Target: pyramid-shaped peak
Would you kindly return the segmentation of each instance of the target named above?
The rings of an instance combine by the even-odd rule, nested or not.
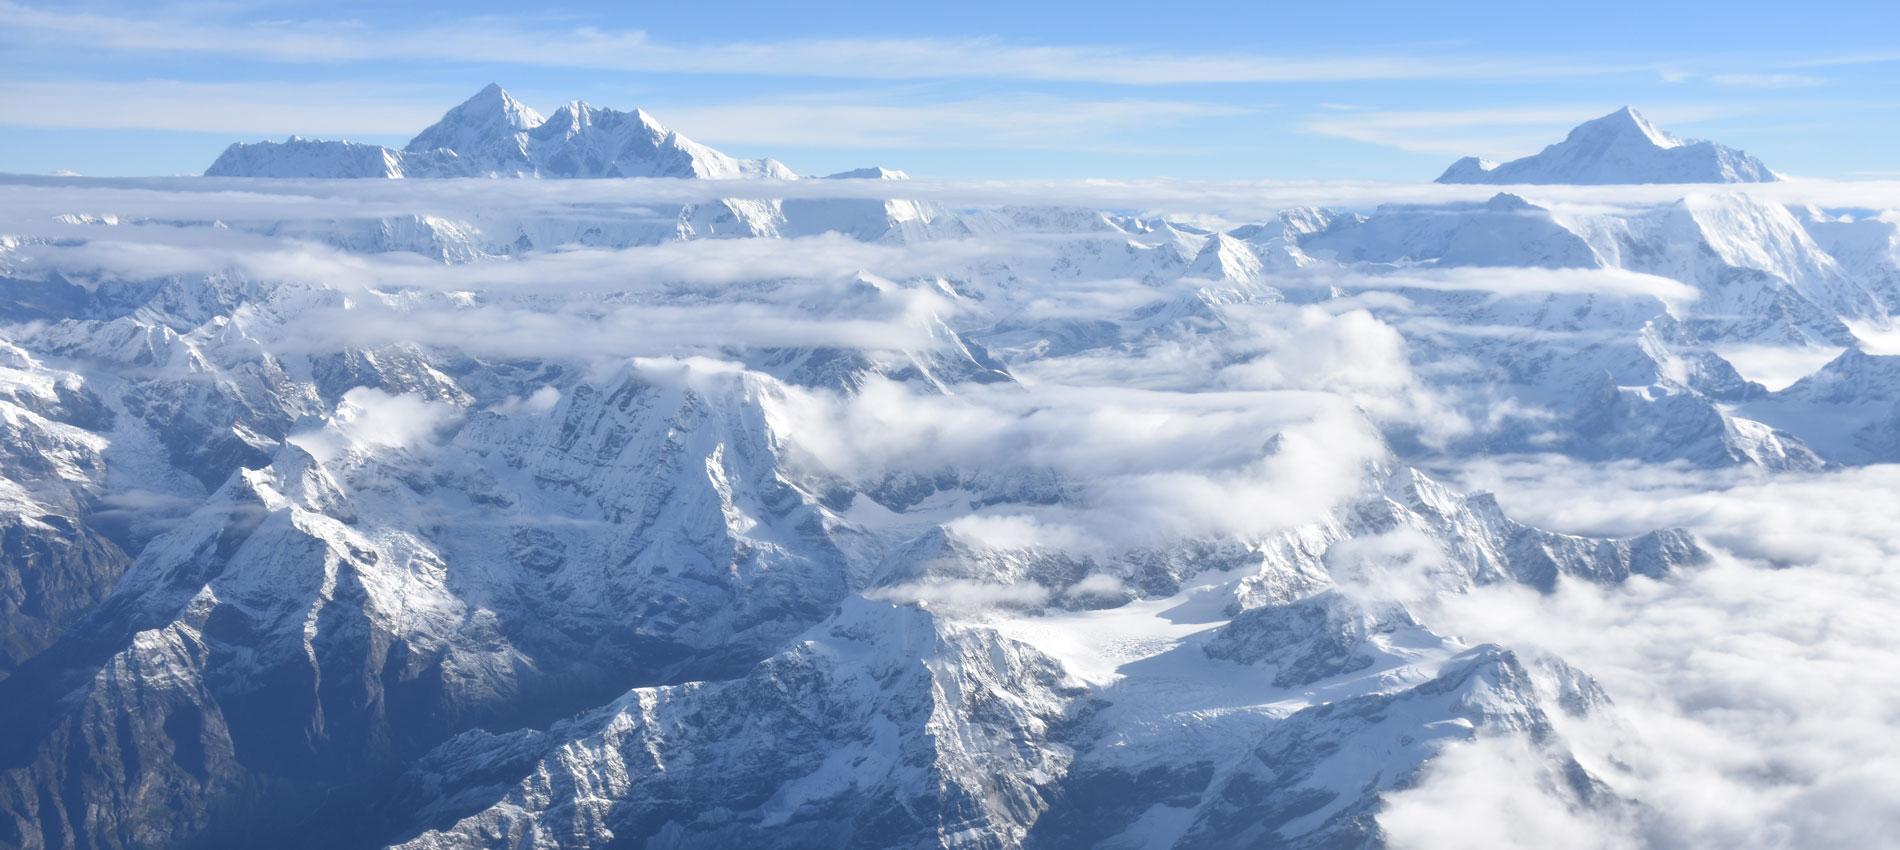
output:
[[[1674,148],[1684,145],[1682,140],[1656,126],[1632,107],[1626,106],[1602,117],[1583,123],[1571,131],[1565,142],[1576,142],[1592,139],[1613,140],[1617,139],[1642,140],[1661,148]]]
[[[448,115],[461,115],[473,118],[497,118],[517,130],[528,129],[539,124],[543,119],[536,111],[522,103],[497,84],[490,83],[476,94],[450,111]]]
[[[1744,152],[1707,141],[1685,141],[1651,123],[1639,111],[1627,106],[1577,126],[1560,142],[1547,146],[1538,154],[1495,165],[1470,157],[1455,162],[1436,182],[1472,184],[1619,184],[1771,182],[1780,178],[1758,160]]]
[[[491,83],[476,94],[447,112],[442,119],[416,136],[405,148],[409,153],[447,148],[463,153],[509,144],[512,136],[540,125],[544,120],[542,116],[511,96],[497,84]]]
[[[513,97],[504,89],[497,84],[491,83],[465,102],[462,106],[478,106],[488,108],[499,108],[505,115],[514,116],[524,114],[540,117],[534,111]]]

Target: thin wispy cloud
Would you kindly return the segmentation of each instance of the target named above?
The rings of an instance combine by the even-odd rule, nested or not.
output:
[[[1710,77],[1710,81],[1718,85],[1736,87],[1770,89],[1787,89],[1813,87],[1825,83],[1824,79],[1810,75],[1792,74],[1718,74]]]
[[[1900,52],[1892,51],[1873,51],[1875,52],[1841,53],[1833,55],[1812,57],[1794,62],[1783,63],[1782,67],[1797,68],[1842,67],[1844,66],[1882,64],[1900,62]]]
[[[1155,147],[1124,140],[1122,135],[1197,120],[1244,115],[1252,108],[1211,102],[1138,99],[1069,99],[1044,95],[996,96],[946,100],[854,93],[673,106],[659,110],[665,123],[694,139],[712,143],[876,149],[917,148],[1053,148],[1071,150],[1157,151]],[[207,131],[270,136],[297,135],[330,138],[371,135],[411,135],[436,122],[445,104],[467,94],[458,90],[394,90],[337,83],[209,83],[157,80],[123,83],[2,80],[10,107],[0,125],[49,128]],[[623,110],[652,104],[601,104]]]
[[[1141,85],[1302,82],[1410,79],[1487,79],[1608,74],[1650,69],[1646,63],[1598,62],[1545,57],[1400,53],[1276,55],[1264,53],[1188,54],[1144,51],[1109,45],[1036,45],[991,38],[859,38],[710,43],[668,42],[642,31],[589,28],[551,29],[518,19],[493,16],[403,30],[347,22],[287,21],[232,23],[72,12],[0,1],[0,20],[11,41],[45,46],[59,44],[90,50],[225,55],[292,63],[338,63],[376,60],[477,61],[530,66],[632,71],[884,79],[992,78]]]
[[[413,134],[441,117],[442,102],[456,96],[448,91],[416,92],[338,83],[214,83],[153,80],[122,82],[0,80],[9,110],[0,123],[9,126],[93,129],[143,129],[286,135]]]
[[[1254,111],[1245,107],[1206,102],[1151,100],[1074,100],[1043,96],[992,97],[944,102],[922,102],[837,95],[666,109],[667,121],[706,141],[755,144],[810,145],[868,148],[940,147],[1150,150],[1154,148],[1117,143],[1115,134],[1133,130],[1148,130],[1193,120],[1241,115]]]

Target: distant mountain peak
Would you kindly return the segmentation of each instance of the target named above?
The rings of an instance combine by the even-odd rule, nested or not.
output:
[[[593,110],[586,102],[579,100],[572,100],[556,108],[536,129],[547,131],[559,128],[574,132],[591,123],[591,114]]]
[[[1436,182],[1443,183],[1484,183],[1483,175],[1499,167],[1497,162],[1469,156],[1455,161],[1441,176]]]
[[[774,160],[738,160],[669,130],[650,114],[638,109],[627,112],[594,107],[581,100],[570,101],[545,117],[509,95],[500,85],[492,83],[446,113],[400,150],[292,138],[290,142],[231,146],[205,173],[209,176],[258,177],[537,177],[570,178],[627,177],[727,178],[764,177],[792,180],[796,175]]]
[[[870,167],[854,169],[827,175],[823,179],[863,179],[904,180],[909,179],[909,175],[904,171],[875,167]]]
[[[1517,194],[1506,192],[1500,192],[1487,201],[1485,205],[1486,209],[1495,212],[1512,212],[1542,208],[1530,203],[1527,199]]]
[[[1686,141],[1654,125],[1633,107],[1628,106],[1578,125],[1562,140],[1537,154],[1500,164],[1468,156],[1455,162],[1436,180],[1440,183],[1514,184],[1613,184],[1769,182],[1780,179],[1760,161],[1739,150],[1708,141]]]

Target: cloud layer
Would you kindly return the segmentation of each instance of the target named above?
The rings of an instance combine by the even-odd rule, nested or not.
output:
[[[1543,810],[1519,782],[1531,762],[1495,748],[1456,756],[1443,766],[1445,783],[1406,798],[1388,825],[1408,837],[1397,846],[1467,846],[1442,829],[1461,812],[1490,805],[1523,809],[1542,819],[1546,836],[1613,836],[1616,843],[1578,846],[1796,847],[1879,846],[1900,826],[1900,745],[1889,732],[1900,707],[1900,637],[1889,616],[1900,602],[1900,546],[1889,519],[1900,506],[1900,467],[1881,466],[1819,474],[1771,477],[1630,465],[1587,465],[1545,457],[1469,464],[1463,472],[1465,483],[1497,489],[1504,507],[1526,520],[1569,531],[1612,534],[1661,525],[1684,525],[1729,553],[1713,565],[1663,582],[1636,580],[1618,589],[1569,583],[1549,597],[1501,588],[1429,602],[1430,621],[1474,639],[1555,653],[1600,680],[1617,705],[1596,722],[1574,722],[1563,729],[1594,770],[1622,794],[1644,802],[1643,813],[1619,824],[1594,823],[1578,833],[1575,815]]]

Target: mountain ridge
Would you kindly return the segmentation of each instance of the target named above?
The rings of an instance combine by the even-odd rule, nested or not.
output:
[[[532,177],[566,179],[649,177],[720,179],[797,179],[797,175],[774,159],[750,160],[731,157],[668,129],[643,110],[623,112],[571,101],[545,117],[515,99],[493,82],[418,134],[402,149],[343,141],[306,140],[294,136],[284,142],[232,143],[203,174],[211,177],[356,178]]]

